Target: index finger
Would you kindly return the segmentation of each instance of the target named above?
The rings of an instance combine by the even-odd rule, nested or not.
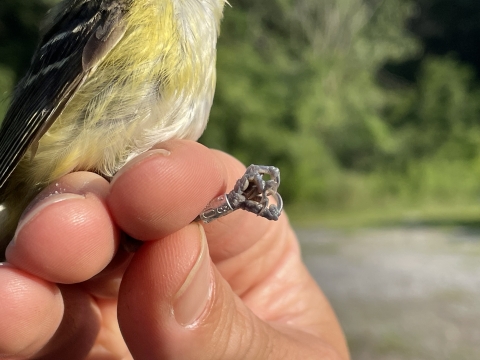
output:
[[[245,168],[239,161],[222,152],[209,149],[198,143],[182,140],[174,140],[161,144],[158,148],[141,155],[125,166],[114,178],[107,201],[116,223],[127,233],[134,238],[145,241],[163,238],[181,229],[194,220],[210,200],[232,189],[237,179],[243,175]],[[211,244],[222,242],[229,247],[221,246],[217,251],[212,249],[214,261],[223,259],[235,253],[241,252],[268,230],[271,225],[268,221],[243,211],[238,211],[204,226]]]

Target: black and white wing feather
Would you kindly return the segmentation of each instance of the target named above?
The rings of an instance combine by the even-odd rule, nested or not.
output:
[[[128,0],[104,0],[100,1],[86,0],[65,1],[51,13],[48,24],[44,29],[39,46],[34,55],[27,74],[18,85],[14,93],[13,99],[0,129],[0,188],[3,186],[31,144],[40,139],[59,115],[72,96],[98,64],[119,41],[123,37],[125,30],[122,20],[128,8]]]

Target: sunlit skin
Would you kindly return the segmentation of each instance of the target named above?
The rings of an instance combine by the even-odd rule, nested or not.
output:
[[[246,168],[230,156],[190,141],[177,140],[167,142],[134,160],[118,173],[111,184],[98,175],[87,172],[70,173],[43,191],[36,202],[23,217],[14,242],[9,245],[6,262],[0,268],[0,358],[16,359],[42,356],[46,359],[258,359],[350,359],[344,337],[330,305],[304,266],[296,237],[285,214],[276,222],[271,222],[240,210],[207,226],[191,222],[209,200],[231,188]],[[133,255],[122,250],[120,238],[122,230],[146,243]],[[188,275],[194,268],[196,276]]]

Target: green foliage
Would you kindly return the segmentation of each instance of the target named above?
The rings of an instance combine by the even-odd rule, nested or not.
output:
[[[416,86],[403,91],[403,93],[390,94],[391,102],[385,117],[397,136],[399,147],[393,158],[385,160],[383,164],[378,166],[379,170],[392,172],[397,176],[389,181],[381,172],[375,176],[383,178],[383,184],[396,182],[396,188],[392,189],[391,194],[417,201],[438,199],[443,202],[454,202],[460,200],[476,199],[480,194],[479,178],[480,150],[480,90],[474,80],[475,75],[472,69],[450,57],[428,57],[422,65]]]
[[[344,203],[345,186],[350,182],[347,175],[351,170],[364,171],[372,170],[381,155],[392,153],[398,146],[390,127],[381,116],[381,110],[386,106],[388,99],[376,81],[376,70],[389,59],[405,56],[416,50],[416,43],[403,34],[402,22],[408,14],[409,7],[392,0],[369,4],[361,0],[299,1],[277,0],[264,5],[243,3],[227,10],[222,37],[219,44],[217,93],[209,127],[202,141],[210,146],[221,148],[236,155],[245,162],[272,163],[281,167],[284,174],[282,190],[288,200],[330,203]],[[396,25],[380,42],[379,36],[387,25],[392,23]],[[254,11],[260,7],[265,11]]]
[[[2,0],[0,7],[0,64],[12,69],[17,75],[23,75],[29,64],[31,55],[38,39],[38,28],[41,20],[44,15],[53,2],[52,0]]]

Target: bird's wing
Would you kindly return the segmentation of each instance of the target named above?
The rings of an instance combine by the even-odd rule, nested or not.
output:
[[[60,114],[72,96],[88,76],[109,52],[121,39],[125,32],[124,16],[127,10],[126,0],[100,1],[74,0],[58,7],[50,14],[49,25],[44,28],[40,44],[33,57],[30,68],[15,90],[12,102],[8,110],[0,129],[0,188],[3,186],[29,147],[44,134]]]

